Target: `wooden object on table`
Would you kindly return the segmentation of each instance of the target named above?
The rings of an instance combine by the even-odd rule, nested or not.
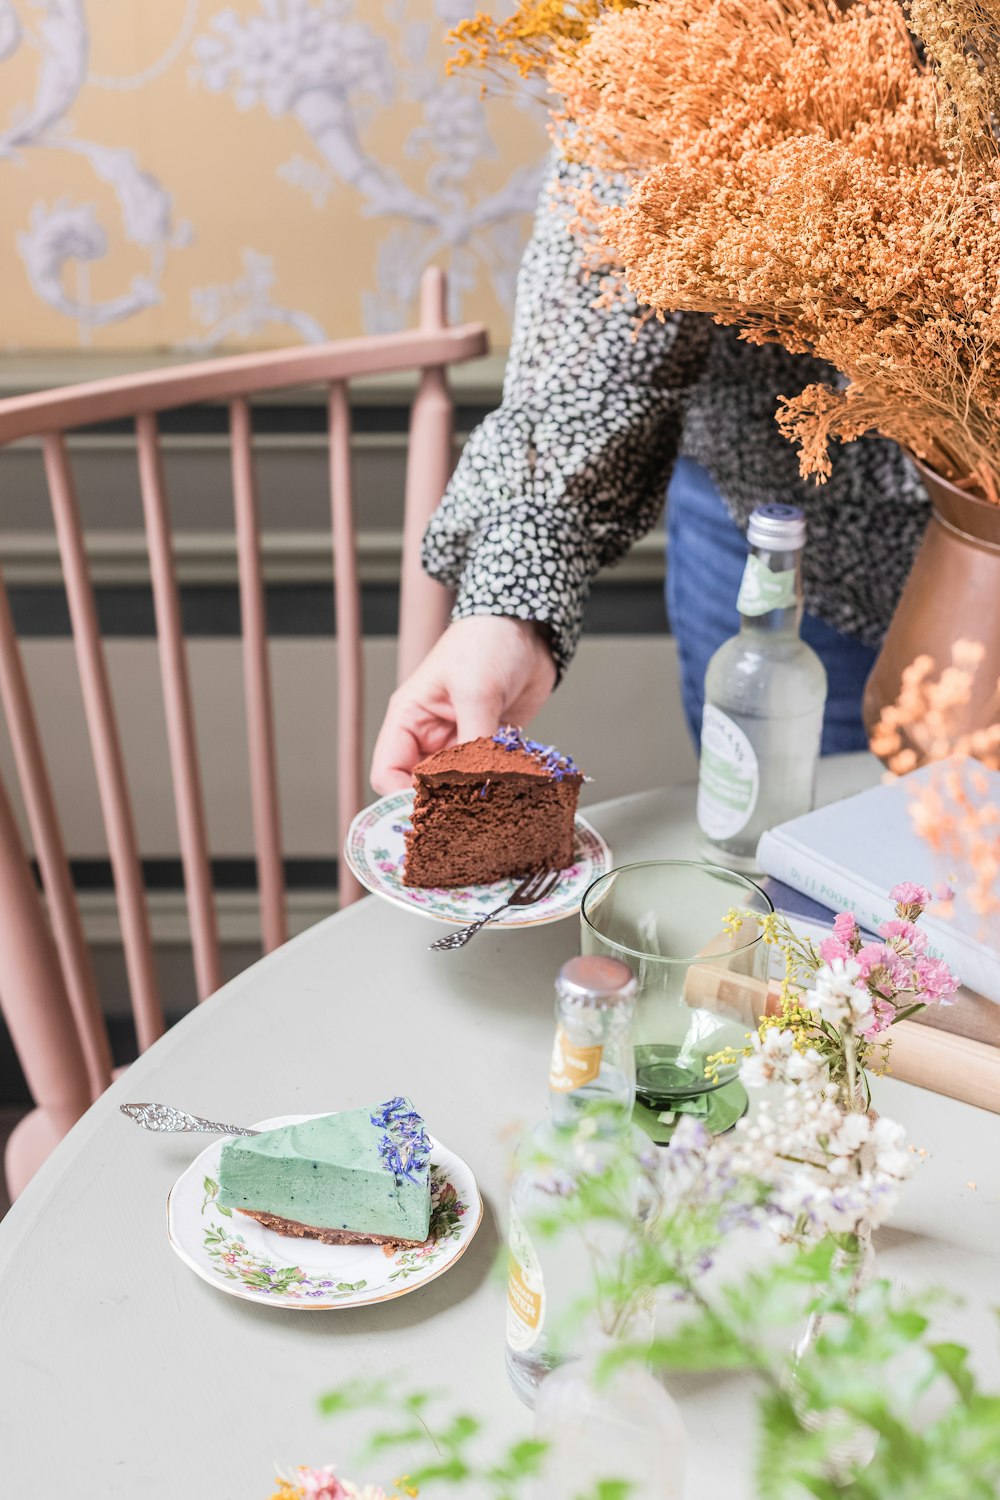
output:
[[[1000,1114],[1000,1047],[924,1023],[908,1020],[893,1025],[887,1074],[894,1078]],[[691,1005],[729,1016],[755,1030],[760,1016],[777,1014],[780,1009],[780,984],[716,969],[708,965],[693,965],[685,982],[685,1000]],[[967,1001],[978,1002],[980,998],[966,994]]]
[[[891,1029],[892,1042],[888,1071],[888,1075],[1000,1114],[1000,1048],[912,1021],[901,1021]]]
[[[66,435],[93,423],[132,420],[136,435],[138,479],[147,536],[172,778],[199,1000],[219,989],[221,972],[207,828],[159,429],[160,414],[197,402],[222,402],[228,407],[243,644],[253,822],[265,952],[278,947],[287,937],[276,762],[250,409],[252,396],[318,383],[327,389],[337,651],[338,801],[340,840],[363,803],[361,623],[351,476],[349,382],[355,378],[411,371],[418,373],[407,469],[400,621],[400,671],[412,670],[447,623],[451,594],[419,569],[419,544],[427,519],[439,500],[452,463],[453,408],[446,381],[447,366],[486,354],[488,337],[480,324],[447,327],[445,274],[433,267],[423,275],[420,327],[400,333],[224,358],[0,400],[0,448],[22,439],[40,439],[62,564],[87,723],[117,897],[127,972],[140,1051],[160,1036],[164,1024],[130,795]],[[55,940],[54,954],[36,944],[31,953],[52,971],[3,985],[0,1001],[28,1079],[62,1069],[60,1131],[73,1122],[65,1100],[81,1101],[76,1114],[110,1082],[111,1056],[24,667],[5,590],[0,579],[0,693]],[[37,996],[63,994],[79,1047],[49,1057],[58,1029]],[[23,905],[31,903],[31,876],[19,848],[12,848],[5,877],[25,883]],[[13,902],[0,907],[0,946],[18,943]],[[10,1191],[17,1193],[32,1169],[32,1154],[19,1148]],[[342,870],[339,895],[343,907],[363,894],[353,875]],[[19,1127],[20,1142],[58,1138],[35,1123]],[[67,1075],[78,1068],[81,1088]]]
[[[962,986],[958,991],[952,1004],[929,1007],[916,1018],[919,1026],[954,1034],[1000,1048],[1000,1005]]]

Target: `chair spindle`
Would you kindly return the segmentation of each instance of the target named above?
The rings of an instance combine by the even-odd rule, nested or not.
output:
[[[136,419],[139,471],[157,628],[157,637],[173,785],[198,994],[202,1000],[219,988],[222,982],[215,908],[189,676],[170,532],[170,523],[156,417],[141,413]]]
[[[420,559],[422,534],[447,485],[453,467],[454,409],[443,365],[423,367],[410,417],[404,515],[403,564],[400,583],[399,622],[410,621],[408,630],[400,629],[397,652],[397,679],[402,682],[419,665],[445,629],[453,602],[453,593],[425,574]],[[430,333],[447,328],[446,277],[439,267],[428,267],[421,281],[420,330]]]
[[[338,799],[339,843],[343,844],[351,819],[362,804],[362,736],[363,714],[361,622],[354,533],[351,461],[351,416],[346,382],[337,381],[330,386],[328,410],[333,551],[338,677]],[[364,894],[359,883],[346,867],[340,854],[339,905],[346,906]]]
[[[87,722],[119,908],[124,950],[140,1051],[145,1049],[163,1033],[164,1023],[157,982],[147,908],[123,758],[91,582],[89,576],[74,485],[62,433],[48,433],[43,439],[45,467],[60,553]]]
[[[261,562],[250,409],[247,400],[239,398],[230,403],[230,426],[234,504],[236,527],[251,795],[263,943],[266,953],[281,945],[287,939],[287,926],[272,699],[266,623],[266,609]]]

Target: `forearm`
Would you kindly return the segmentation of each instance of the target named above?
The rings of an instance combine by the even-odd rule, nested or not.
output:
[[[431,573],[457,589],[454,619],[481,614],[500,614],[544,623],[550,631],[553,655],[561,676],[575,652],[592,581],[601,568],[621,558],[634,540],[656,524],[679,440],[680,420],[677,404],[650,396],[604,412],[600,466],[569,467],[565,462],[565,451],[551,435],[542,452],[535,444],[538,428],[524,412],[503,408],[492,415],[463,455],[444,504],[433,520],[424,541],[424,564]],[[498,473],[495,456],[499,450],[506,455],[503,473]]]
[[[567,230],[565,205],[551,198],[574,172],[562,162],[554,168],[520,272],[513,341],[501,405],[472,435],[425,539],[424,564],[430,573],[458,590],[455,618],[498,613],[547,624],[558,668],[564,670],[575,649],[589,587],[600,568],[616,561],[657,520],[678,446],[685,391],[703,356],[704,334],[691,320],[649,321],[636,331],[637,307],[627,301],[598,310],[601,278],[585,270],[583,245]]]

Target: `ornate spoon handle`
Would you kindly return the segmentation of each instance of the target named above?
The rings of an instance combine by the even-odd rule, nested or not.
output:
[[[145,1103],[126,1103],[120,1105],[120,1111],[143,1128],[156,1132],[202,1132],[241,1136],[252,1136],[261,1132],[244,1127],[216,1122],[193,1115],[169,1105],[149,1102]]]

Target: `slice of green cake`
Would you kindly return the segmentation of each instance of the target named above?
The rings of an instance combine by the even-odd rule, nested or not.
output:
[[[421,1244],[428,1238],[430,1211],[430,1146],[423,1120],[408,1098],[400,1096],[376,1105],[337,1113],[226,1142],[221,1153],[218,1202],[239,1211],[286,1235],[314,1237],[328,1243],[374,1243]]]

